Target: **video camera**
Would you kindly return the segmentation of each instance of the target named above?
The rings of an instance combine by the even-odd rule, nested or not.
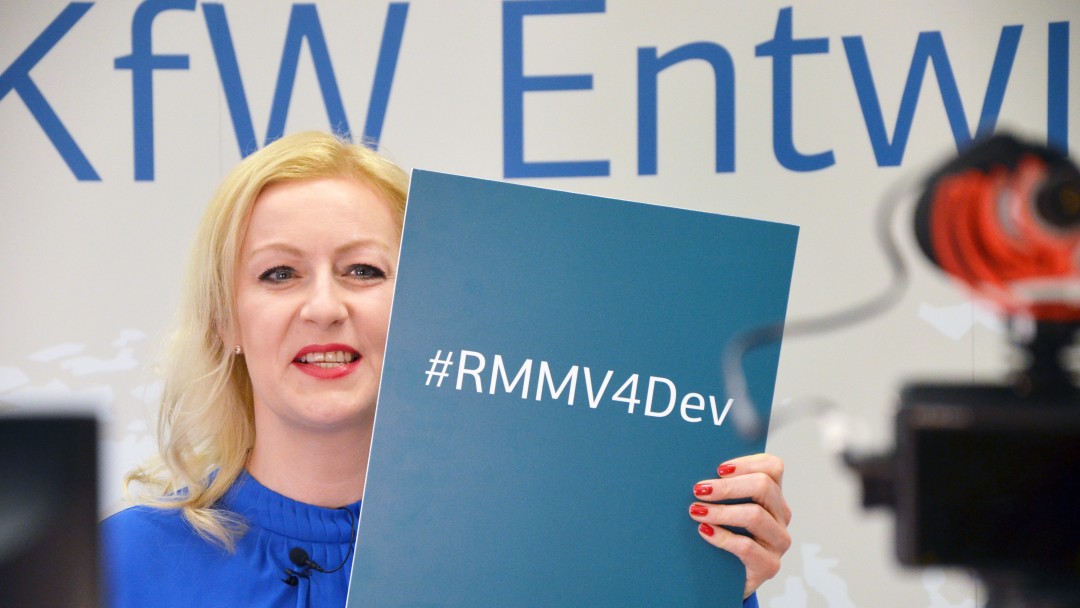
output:
[[[1002,135],[977,142],[928,178],[914,216],[916,238],[927,257],[978,297],[995,305],[1008,320],[1010,339],[1021,354],[1021,364],[1002,382],[915,382],[904,386],[895,423],[895,450],[889,454],[845,458],[862,479],[864,507],[889,506],[896,510],[896,551],[901,563],[916,566],[947,566],[973,569],[984,581],[990,593],[987,608],[1080,606],[1080,389],[1068,357],[1080,328],[1080,170],[1059,152]]]

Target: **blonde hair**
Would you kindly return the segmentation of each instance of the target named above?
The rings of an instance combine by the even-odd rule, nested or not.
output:
[[[180,509],[197,533],[231,551],[246,528],[239,516],[214,506],[241,473],[255,438],[251,382],[244,362],[222,338],[233,326],[233,280],[238,257],[253,204],[265,187],[278,182],[321,177],[351,177],[372,188],[392,208],[400,223],[404,214],[408,177],[402,169],[365,146],[353,144],[327,133],[305,132],[285,137],[246,158],[226,176],[203,215],[191,251],[176,326],[167,345],[163,369],[164,385],[158,423],[158,456],[127,474],[125,482],[130,491],[132,481],[144,487],[135,500],[157,507]]]

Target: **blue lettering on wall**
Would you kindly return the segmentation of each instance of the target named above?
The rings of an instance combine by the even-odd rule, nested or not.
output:
[[[315,5],[293,5],[264,143],[282,137],[293,91],[302,42],[307,40],[327,114],[333,129],[348,139],[352,136],[327,46]],[[203,10],[240,153],[244,157],[259,148],[224,6],[218,3],[205,3]],[[377,148],[386,113],[407,17],[408,3],[391,3],[388,8],[362,140],[371,147]]]
[[[363,136],[364,142],[377,149],[388,107],[390,94],[402,43],[409,3],[391,3],[388,9],[373,82]]]
[[[942,36],[939,32],[921,32],[918,37],[901,100],[898,116],[892,138],[887,135],[881,109],[862,38],[856,35],[842,38],[870,140],[879,166],[897,166],[901,164],[926,70],[932,64],[934,68],[946,113],[957,147],[961,148],[973,140]],[[993,132],[1001,107],[1020,37],[1022,26],[1008,26],[1002,28],[997,51],[991,71],[975,136],[987,135]]]
[[[293,4],[290,17],[267,130],[267,142],[282,137],[290,103],[303,40],[307,39],[318,82],[332,130],[341,133],[347,137],[351,135],[331,61],[315,5],[311,4]]]
[[[863,36],[842,36],[847,64],[877,166],[901,166],[927,72],[932,68],[951,133],[958,149],[996,129],[1024,26],[1009,25],[1001,28],[977,122],[972,130],[942,34],[936,30],[918,33],[891,133],[887,127]],[[204,2],[203,14],[240,154],[245,156],[284,133],[301,54],[306,41],[331,128],[351,139],[352,132],[315,3],[292,4],[266,131],[261,139],[256,134],[224,5],[219,2]],[[524,74],[524,23],[527,16],[605,13],[605,0],[504,0],[502,4],[503,106],[503,169],[506,178],[609,176],[609,160],[526,161],[524,95],[593,89],[593,74]],[[727,48],[716,42],[699,41],[677,46],[662,55],[654,45],[637,47],[637,174],[650,176],[658,172],[659,75],[670,67],[692,60],[704,61],[712,68],[715,94],[715,172],[732,173],[736,165],[735,65]],[[113,69],[131,71],[134,175],[137,182],[155,179],[154,71],[190,69],[188,54],[154,54],[151,34],[158,15],[171,10],[194,11],[198,0],[143,0],[135,10],[131,25],[131,53],[114,59]],[[819,171],[837,163],[832,149],[806,154],[795,145],[794,56],[830,54],[829,37],[795,37],[793,7],[779,9],[773,37],[754,46],[755,56],[771,58],[773,150],[778,163],[790,171]],[[71,2],[0,74],[0,102],[15,91],[76,178],[81,181],[100,181],[99,175],[30,73],[91,9],[92,2]],[[403,40],[409,2],[389,2],[362,137],[367,146],[379,147]],[[1070,86],[1070,21],[1048,23],[1046,110],[1046,143],[1067,153],[1069,144]]]
[[[721,45],[705,42],[696,42],[679,47],[659,57],[655,47],[638,48],[638,175],[653,175],[657,173],[658,103],[658,73],[678,63],[694,59],[702,60],[710,64],[713,70],[715,83],[715,172],[733,172],[735,168],[735,81],[734,65],[731,56]]]
[[[92,3],[73,2],[69,4],[15,60],[0,76],[0,101],[13,90],[17,93],[77,179],[81,181],[100,181],[100,177],[29,74],[32,68],[60,41],[91,7]]]
[[[606,160],[526,162],[524,158],[524,96],[525,92],[580,90],[592,90],[592,78],[591,74],[528,76],[524,75],[523,27],[524,17],[528,15],[549,15],[605,12],[605,0],[561,0],[521,1],[503,0],[503,116],[504,176],[508,178],[606,176],[610,174],[610,163]]]
[[[808,155],[801,153],[795,148],[793,130],[793,56],[801,54],[821,54],[830,52],[828,38],[795,39],[793,35],[792,9],[788,7],[780,10],[775,30],[774,38],[755,47],[755,56],[772,57],[773,113],[773,142],[774,154],[782,166],[793,171],[811,171],[823,169],[836,163],[831,150]]]
[[[1066,153],[1068,152],[1068,101],[1069,79],[1069,22],[1056,22],[1049,24],[1048,58],[1047,123],[1048,145]]]
[[[245,157],[259,148],[252,121],[250,111],[224,6],[218,3],[205,3],[202,7],[218,70],[235,135],[241,156]]]
[[[996,127],[1021,36],[1022,25],[1003,26],[976,126],[972,134],[942,35],[934,30],[918,34],[893,132],[888,133],[862,36],[842,37],[850,72],[876,161],[879,166],[901,165],[927,70],[933,66],[950,130],[958,148],[964,147],[975,138],[991,134]],[[525,162],[523,97],[526,92],[592,89],[592,75],[524,75],[523,26],[524,16],[597,12],[604,12],[603,0],[503,0],[504,177],[537,177],[608,176],[609,161]],[[694,42],[677,48],[661,56],[655,47],[640,47],[637,54],[638,150],[638,175],[657,174],[658,122],[658,74],[672,65],[692,59],[701,59],[712,65],[716,86],[716,173],[731,172],[735,169],[734,66],[726,48],[711,42]],[[782,166],[793,171],[819,171],[837,163],[832,150],[803,154],[794,143],[793,59],[796,55],[829,54],[829,38],[794,38],[792,7],[779,10],[773,38],[755,46],[755,56],[772,58],[773,146],[775,157]],[[1048,52],[1047,133],[1049,144],[1067,151],[1068,130],[1069,22],[1050,23]]]
[[[154,151],[153,70],[186,70],[190,67],[188,55],[154,55],[152,49],[152,25],[158,14],[171,10],[194,11],[196,0],[146,0],[136,10],[131,27],[131,41],[132,51],[130,55],[116,58],[114,64],[115,69],[127,69],[132,71],[135,175],[136,181],[152,181],[155,174]]]

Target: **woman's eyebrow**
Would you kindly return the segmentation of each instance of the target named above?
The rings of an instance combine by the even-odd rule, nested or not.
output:
[[[335,249],[335,254],[342,254],[357,249],[377,248],[382,249],[389,250],[393,249],[392,245],[383,239],[374,237],[359,239],[341,245]]]
[[[385,240],[379,238],[372,237],[368,238],[357,239],[343,244],[334,249],[334,253],[338,255],[357,249],[364,249],[374,247],[387,250],[393,250],[392,245]],[[249,257],[253,257],[264,252],[278,252],[296,256],[303,256],[304,250],[287,242],[281,241],[270,241],[257,246],[250,251]]]

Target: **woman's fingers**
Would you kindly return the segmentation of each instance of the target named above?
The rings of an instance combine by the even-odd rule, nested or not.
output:
[[[691,517],[696,521],[714,526],[736,527],[747,531],[753,540],[769,549],[783,553],[787,551],[791,544],[791,538],[785,526],[779,522],[767,511],[755,503],[750,503],[723,505],[715,505],[698,502],[691,505],[690,510]]]
[[[791,511],[777,482],[769,474],[762,472],[756,472],[735,476],[701,481],[694,486],[694,495],[698,501],[715,502],[736,500],[751,501],[761,506],[777,520],[786,526],[791,521]]]
[[[729,460],[717,467],[718,476],[726,478],[756,473],[762,473],[770,477],[778,486],[782,487],[782,483],[784,471],[784,464],[781,458],[768,454],[757,454]]]
[[[765,454],[760,454],[727,460],[717,468],[717,478],[700,481],[693,488],[697,501],[690,506],[690,515],[698,524],[699,534],[710,544],[734,554],[745,565],[747,576],[744,598],[755,591],[762,583],[776,575],[779,570],[781,556],[792,546],[787,527],[791,519],[791,511],[782,492],[784,465],[780,458]],[[737,533],[727,528],[737,529],[746,533]]]

